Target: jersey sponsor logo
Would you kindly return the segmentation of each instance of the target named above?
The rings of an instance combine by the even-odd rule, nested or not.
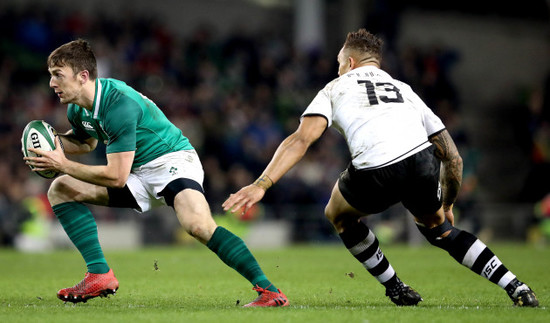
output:
[[[85,129],[91,131],[95,131],[94,127],[92,126],[91,122],[87,121],[82,121],[82,124]]]

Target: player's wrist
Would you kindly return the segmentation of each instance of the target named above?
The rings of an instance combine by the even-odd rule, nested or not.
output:
[[[263,174],[252,184],[259,187],[265,190],[266,192],[273,184],[273,182],[269,176],[265,174]]]

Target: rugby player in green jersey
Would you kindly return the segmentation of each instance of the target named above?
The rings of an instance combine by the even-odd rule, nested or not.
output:
[[[215,225],[202,186],[204,174],[200,159],[189,141],[176,126],[172,124],[154,102],[119,80],[98,78],[96,59],[89,42],[79,39],[65,44],[54,50],[48,58],[48,70],[51,76],[49,85],[56,93],[62,104],[68,104],[67,116],[73,129],[57,136],[56,149],[50,152],[35,150],[41,157],[25,158],[27,164],[34,166],[34,170],[54,170],[65,174],[53,181],[48,191],[48,198],[55,214],[67,234],[86,262],[87,272],[84,279],[73,287],[62,289],[56,294],[62,301],[84,302],[91,298],[115,293],[119,284],[104,256],[98,237],[97,224],[86,204],[131,208],[143,213],[159,205],[167,205],[173,208],[180,223],[187,232],[218,255],[220,259],[250,281],[258,295],[257,299],[244,306],[287,306],[287,297],[270,282],[243,241],[225,228]],[[87,165],[67,159],[65,154],[81,154],[93,151],[100,140],[106,145],[107,165]]]

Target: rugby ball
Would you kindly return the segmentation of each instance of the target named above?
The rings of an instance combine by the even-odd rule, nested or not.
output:
[[[43,120],[34,120],[29,122],[24,129],[21,140],[22,146],[22,151],[25,157],[34,157],[38,155],[28,150],[30,148],[35,148],[50,151],[55,149],[55,129]],[[60,174],[55,171],[50,170],[46,171],[36,171],[35,173],[42,177],[50,179],[55,177]],[[33,166],[29,165],[32,170]]]

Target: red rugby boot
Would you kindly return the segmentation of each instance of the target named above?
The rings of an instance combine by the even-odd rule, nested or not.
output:
[[[106,274],[96,274],[87,272],[83,280],[74,286],[69,288],[62,289],[58,291],[57,296],[60,300],[67,302],[67,301],[75,303],[81,302],[85,302],[89,299],[99,296],[104,297],[115,293],[119,287],[118,281],[114,275],[114,274],[111,268]]]
[[[280,288],[277,293],[262,288],[258,286],[256,286],[252,289],[260,293],[260,295],[252,302],[243,306],[244,307],[279,307],[288,306],[289,304],[287,297],[282,293]]]

